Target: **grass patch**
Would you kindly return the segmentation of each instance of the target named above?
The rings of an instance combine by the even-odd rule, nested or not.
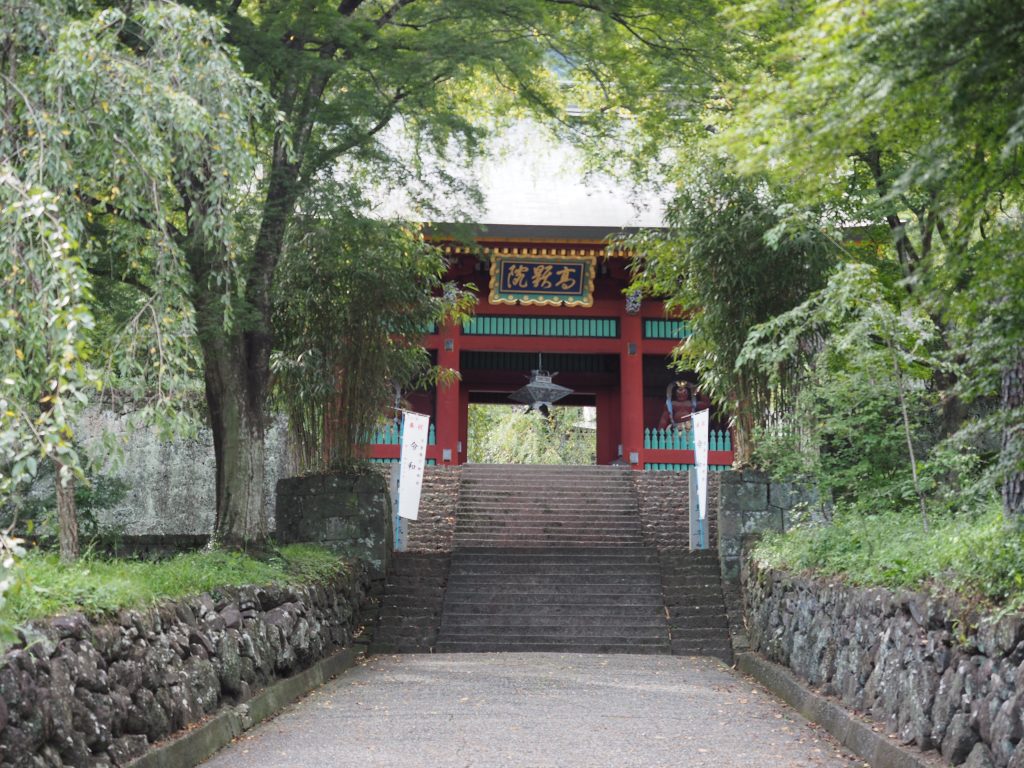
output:
[[[86,557],[72,564],[61,564],[56,554],[33,551],[18,563],[15,581],[0,612],[0,623],[17,624],[33,619],[79,611],[92,615],[110,613],[123,608],[136,608],[150,605],[162,599],[190,596],[228,586],[286,584],[305,584],[324,581],[344,571],[347,564],[329,550],[307,545],[291,545],[280,548],[270,559],[259,560],[237,553],[217,551],[205,551],[178,555],[165,560],[151,561]]]
[[[929,532],[924,531],[919,518],[913,515],[890,513],[868,516],[837,512],[831,525],[798,527],[786,533],[765,536],[755,547],[753,557],[761,565],[792,571],[839,577],[858,586],[902,587],[954,593],[992,606],[1014,610],[1024,609],[1024,530],[1008,524],[997,506],[975,516],[953,515],[931,518]]]

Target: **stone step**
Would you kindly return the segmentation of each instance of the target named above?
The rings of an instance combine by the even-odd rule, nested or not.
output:
[[[380,602],[379,618],[373,629],[369,653],[418,653],[431,651],[439,631],[450,558],[447,554],[405,552],[395,554],[391,562]]]
[[[524,549],[534,548],[539,545],[543,546],[544,542],[526,540],[522,541],[508,540],[497,540],[493,542],[489,542],[477,540],[467,540],[467,543],[475,547],[486,548],[491,547],[495,549],[514,549],[520,546]],[[610,543],[603,547],[600,545],[590,544],[588,548],[605,548],[611,551],[630,545],[634,542],[626,542],[624,543]],[[565,546],[564,544],[553,542],[549,545],[552,550]]]
[[[521,538],[538,537],[552,537],[564,540],[563,546],[584,548],[590,543],[596,546],[601,542],[627,542],[623,546],[640,546],[644,541],[639,527],[634,527],[611,531],[592,530],[589,526],[581,525],[571,527],[562,527],[554,526],[546,530],[536,530],[530,531],[514,526],[498,526],[475,529],[458,526],[454,534],[455,539],[476,537],[489,538],[513,535]],[[460,548],[457,542],[453,549]]]
[[[451,585],[451,589],[482,583],[484,579],[498,580],[500,584],[507,580],[509,584],[516,583],[550,587],[562,585],[589,585],[602,583],[625,585],[633,584],[647,586],[662,596],[662,590],[658,576],[646,563],[631,569],[628,565],[610,565],[605,568],[580,564],[566,564],[560,567],[556,564],[532,566],[526,563],[513,563],[505,565],[486,566],[482,564],[459,566],[455,573],[459,581]]]
[[[470,634],[544,635],[553,636],[585,637],[612,634],[624,637],[648,637],[665,638],[669,636],[663,624],[635,619],[628,623],[589,619],[581,616],[569,621],[553,621],[543,616],[505,616],[460,615],[446,617],[441,627],[446,639],[452,639]]]
[[[652,645],[622,642],[579,643],[566,641],[562,642],[518,642],[504,641],[498,638],[480,642],[469,642],[439,641],[434,650],[439,653],[472,653],[495,652],[521,653],[534,652],[540,653],[549,652],[594,654],[670,654],[670,648],[660,643]]]
[[[541,643],[560,642],[583,644],[602,644],[609,643],[625,645],[650,646],[659,646],[667,649],[671,648],[671,640],[664,634],[640,636],[620,632],[617,628],[606,631],[574,634],[570,633],[524,632],[517,631],[507,632],[482,630],[477,632],[467,631],[438,640],[438,650],[444,644],[456,642],[469,643],[467,642],[481,643],[489,641],[496,643]]]
[[[684,574],[693,571],[713,570],[717,572],[720,567],[719,561],[715,558],[701,559],[695,559],[683,562],[675,561],[667,561],[662,558],[666,574],[675,574],[679,573]]]
[[[709,563],[705,565],[696,565],[690,566],[685,569],[668,570],[663,568],[662,571],[665,577],[666,583],[678,582],[682,582],[692,578],[704,578],[721,579],[720,569],[717,563]]]
[[[719,558],[716,550],[696,550],[690,553],[680,554],[676,554],[665,550],[661,550],[660,555],[667,568],[683,567],[691,564],[718,563]]]
[[[717,615],[694,616],[678,617],[674,616],[669,619],[669,625],[672,632],[673,636],[685,631],[700,629],[728,629],[728,618],[723,614]]]
[[[619,482],[606,482],[584,478],[549,479],[543,478],[523,478],[518,480],[508,479],[497,479],[487,482],[475,484],[471,481],[463,481],[460,490],[460,497],[486,496],[500,494],[519,494],[530,495],[541,498],[571,498],[580,496],[609,494],[624,496],[632,496],[634,490],[630,484]]]
[[[533,501],[526,501],[519,503],[512,503],[501,501],[473,504],[460,504],[456,512],[456,517],[459,522],[480,517],[486,517],[548,520],[553,519],[595,520],[606,519],[610,521],[620,521],[633,520],[639,524],[640,516],[637,509],[622,505],[595,502],[591,503],[583,502],[569,506],[549,506]]]
[[[524,523],[520,521],[510,521],[508,522],[488,522],[484,523],[472,522],[459,526],[456,535],[464,537],[475,535],[558,536],[597,537],[619,537],[640,538],[640,531],[636,525],[588,525],[584,523],[563,524],[558,522],[535,524]]]
[[[490,574],[484,575],[458,574],[447,593],[448,595],[469,594],[492,594],[503,591],[509,593],[538,594],[547,599],[553,589],[567,595],[608,591],[619,594],[627,592],[651,594],[663,602],[656,578],[638,576],[597,574],[578,576],[568,580],[559,576],[511,575]],[[721,604],[717,599],[677,604],[679,610],[685,610],[688,605],[713,603]]]
[[[557,602],[551,601],[540,601],[533,596],[528,599],[512,600],[499,603],[486,600],[466,599],[450,599],[446,601],[442,616],[457,614],[494,614],[498,613],[522,615],[539,614],[568,616],[583,613],[614,618],[658,615],[663,624],[667,626],[663,608],[655,603],[639,603],[628,604],[600,603],[583,599],[562,599]]]
[[[560,493],[547,493],[543,489],[533,490],[508,488],[485,491],[481,489],[476,491],[464,490],[459,495],[459,506],[498,504],[522,504],[529,502],[548,508],[555,508],[565,505],[570,508],[579,508],[584,501],[599,503],[604,502],[612,505],[616,508],[637,508],[636,496],[628,490],[616,489],[598,489]]]
[[[639,533],[634,535],[596,535],[570,534],[560,535],[553,533],[527,535],[521,536],[478,533],[471,532],[463,534],[457,530],[454,537],[455,547],[466,546],[486,546],[499,547],[503,546],[514,547],[518,544],[525,546],[539,546],[547,543],[553,546],[570,546],[575,544],[582,548],[589,547],[617,547],[636,546],[643,541]]]
[[[460,528],[472,524],[512,524],[542,526],[557,524],[565,526],[571,525],[579,527],[601,527],[620,528],[624,526],[640,528],[640,520],[634,515],[604,515],[582,514],[575,516],[567,516],[560,513],[547,514],[530,512],[519,513],[502,510],[501,512],[489,512],[485,514],[462,514],[456,522]]]
[[[599,592],[573,591],[566,590],[561,592],[542,590],[501,593],[484,591],[476,592],[454,592],[449,594],[449,606],[453,608],[458,605],[481,604],[496,606],[507,606],[521,604],[543,605],[563,601],[568,598],[572,598],[576,604],[624,607],[649,607],[657,610],[663,616],[663,605],[656,595],[651,595],[648,590],[631,590],[611,594],[603,589]]]
[[[696,603],[691,605],[674,607],[667,606],[670,615],[670,619],[685,619],[689,617],[696,618],[711,616],[722,616],[726,615],[724,606],[721,601],[712,600],[705,603]]]
[[[505,597],[532,595],[541,600],[548,600],[568,596],[579,596],[588,600],[606,599],[621,602],[623,598],[631,596],[646,596],[651,602],[663,607],[664,603],[653,584],[641,582],[625,582],[614,584],[568,584],[556,581],[551,583],[522,585],[516,584],[493,584],[476,586],[459,584],[452,587],[447,594],[451,599],[460,599],[470,595],[479,600],[499,600]],[[698,615],[689,611],[686,615]]]
[[[428,621],[433,620],[441,615],[440,609],[407,604],[386,605],[381,608],[380,617],[380,621],[384,622],[385,618],[402,618],[402,620],[410,622]]]
[[[558,558],[540,559],[535,555],[529,555],[521,559],[501,559],[488,562],[480,558],[465,560],[456,560],[453,564],[453,569],[491,572],[563,574],[600,572],[629,574],[636,573],[658,576],[661,583],[656,563],[639,560],[627,560],[610,557],[605,559],[592,555],[586,558],[572,559]]]
[[[639,520],[635,515],[607,516],[596,516],[587,514],[571,517],[553,514],[547,515],[503,510],[499,512],[476,515],[459,513],[456,523],[456,530],[461,530],[471,525],[501,525],[516,524],[526,526],[547,526],[556,524],[566,527],[570,526],[577,529],[606,527],[615,528],[627,527],[640,531],[642,527]]]
[[[523,547],[505,551],[492,549],[472,550],[456,550],[452,556],[452,564],[464,564],[480,562],[491,563],[528,563],[537,564],[550,562],[565,563],[621,564],[631,566],[643,564],[658,567],[658,561],[656,555],[640,548],[625,549],[617,551],[606,548],[591,552],[583,548],[570,548],[560,550],[552,547],[538,548],[532,551],[528,548]]]
[[[685,610],[687,606],[712,604],[724,605],[719,588],[713,587],[694,587],[683,592],[663,591],[664,602],[671,610]]]
[[[569,583],[589,588],[604,586],[620,588],[629,587],[661,596],[657,578],[633,575],[613,575],[597,573],[586,575],[577,575],[569,582],[559,574],[538,575],[534,574],[470,573],[454,574],[448,594],[457,594],[464,591],[493,591],[497,588],[503,588],[510,592],[519,591],[533,593],[538,588],[547,589],[560,584]]]
[[[390,583],[386,586],[384,594],[392,596],[401,595],[401,596],[414,595],[434,595],[443,596],[444,590],[444,585],[431,583],[421,579],[415,580],[404,580]]]
[[[468,513],[464,510],[459,513],[457,524],[461,527],[471,523],[516,523],[528,525],[546,525],[556,523],[566,525],[570,524],[581,525],[609,525],[613,526],[632,525],[640,527],[640,521],[635,513],[624,514],[587,511],[582,510],[577,514],[567,514],[560,511],[548,513],[533,511],[519,511],[502,509],[493,511]]]
[[[615,509],[630,509],[637,510],[636,496],[629,492],[607,491],[576,492],[561,494],[555,494],[508,489],[489,492],[461,492],[459,499],[459,508],[467,508],[477,506],[499,506],[503,505],[516,506],[534,505],[541,509],[554,510],[564,505],[569,509],[578,509],[590,503],[598,507],[605,506]]]
[[[494,498],[531,498],[539,500],[558,500],[571,502],[576,499],[605,497],[636,501],[634,490],[631,486],[619,483],[597,483],[584,479],[574,479],[569,482],[538,480],[531,479],[527,481],[496,481],[491,483],[476,485],[464,483],[460,489],[460,500]]]
[[[550,557],[561,554],[577,556],[583,556],[596,549],[576,546],[566,546],[561,548],[549,547],[540,547],[532,549],[527,547],[518,547],[510,549],[509,553],[518,556],[528,554],[535,554]],[[616,553],[626,556],[644,557],[658,562],[657,553],[641,544],[634,544],[627,547],[623,547]],[[453,558],[469,555],[485,555],[489,558],[501,556],[501,552],[491,548],[460,547],[451,554]],[[597,548],[596,550],[603,558],[610,555],[608,548]]]

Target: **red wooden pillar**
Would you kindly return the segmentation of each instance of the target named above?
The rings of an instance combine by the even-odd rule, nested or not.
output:
[[[612,463],[618,456],[620,420],[617,393],[613,390],[602,389],[596,392],[597,423],[596,436],[596,462],[600,465],[606,465]]]
[[[436,414],[436,442],[440,464],[459,464],[458,443],[460,439],[460,408],[461,402],[460,383],[457,379],[447,385],[439,385],[437,389]],[[456,323],[448,322],[440,330],[440,344],[438,350],[438,365],[456,371],[460,371],[460,348],[461,329]]]
[[[622,446],[622,458],[634,468],[642,470],[644,466],[643,451],[643,437],[644,423],[642,333],[642,318],[638,315],[624,315],[621,320],[620,381],[620,439]]]
[[[460,385],[459,420],[458,454],[457,463],[462,464],[466,463],[468,456],[468,419],[469,397],[469,390]]]

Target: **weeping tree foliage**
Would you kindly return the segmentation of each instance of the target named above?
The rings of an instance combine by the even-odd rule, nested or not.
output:
[[[303,215],[293,222],[279,271],[274,307],[277,348],[272,359],[276,401],[289,418],[301,470],[314,471],[345,466],[358,457],[373,430],[395,401],[395,392],[422,386],[437,379],[440,372],[432,367],[427,352],[420,345],[425,330],[465,307],[467,298],[441,284],[446,265],[442,252],[424,241],[417,230],[389,221],[345,220],[346,212],[303,207]]]
[[[750,328],[794,307],[823,284],[837,250],[817,219],[792,215],[792,206],[770,189],[763,179],[738,177],[730,172],[723,161],[708,159],[687,178],[668,210],[666,231],[645,231],[629,241],[641,256],[634,264],[633,287],[666,300],[666,311],[687,313],[691,323],[691,336],[674,352],[679,369],[697,371],[704,389],[716,403],[735,416],[737,462],[750,462],[755,428],[770,410],[771,381],[759,367],[738,365],[739,357]]]
[[[473,404],[469,410],[468,439],[469,461],[476,463],[526,464],[593,464],[596,460],[596,431],[582,427],[583,411],[581,407],[565,406],[551,407],[546,415],[523,406],[513,406]]]
[[[229,248],[234,236],[233,204],[238,198],[238,181],[253,177],[254,161],[245,125],[259,105],[258,90],[218,41],[222,31],[214,19],[171,4],[145,4],[128,12],[42,0],[0,3],[0,269],[4,302],[0,338],[4,362],[0,434],[0,500],[35,475],[41,461],[55,466],[62,556],[77,556],[77,531],[73,503],[73,478],[82,476],[83,462],[73,444],[73,417],[100,383],[147,392],[148,407],[173,419],[172,400],[192,358],[193,315],[178,225],[184,193],[189,195],[188,219],[207,249],[223,256],[210,275],[209,296],[218,306],[221,325],[227,322],[224,309],[237,282]],[[93,282],[110,278],[133,286],[127,322],[94,333]]]

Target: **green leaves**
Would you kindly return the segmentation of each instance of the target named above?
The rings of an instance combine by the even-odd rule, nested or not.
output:
[[[513,405],[488,405],[476,404],[469,407],[468,440],[469,461],[479,463],[548,464],[594,464],[596,454],[596,432],[582,425],[583,411],[580,407],[562,406],[550,407],[548,416]]]
[[[914,500],[918,480],[915,454],[908,455],[908,446],[929,446],[937,440],[931,432],[937,398],[931,386],[941,364],[935,353],[939,333],[926,312],[913,306],[900,308],[871,266],[855,263],[841,265],[824,288],[797,307],[753,328],[740,356],[739,364],[759,369],[770,381],[773,413],[759,439],[760,460],[775,475],[804,477],[825,494],[862,513],[902,509]]]
[[[231,251],[236,247],[235,212],[243,184],[254,178],[255,162],[248,121],[264,107],[258,87],[242,75],[236,62],[218,40],[223,30],[214,19],[168,3],[145,4],[131,12],[86,9],[80,16],[57,2],[0,3],[5,76],[0,87],[6,110],[0,136],[0,272],[3,276],[2,352],[7,361],[0,414],[0,499],[17,483],[34,476],[43,457],[57,458],[81,475],[82,462],[72,448],[74,416],[102,383],[135,400],[135,406],[168,411],[174,397],[194,384],[196,371],[189,267],[183,259],[184,222],[221,256],[205,273],[227,295],[236,294],[242,279]]]
[[[329,195],[303,202],[303,214],[294,220],[284,257],[278,268],[273,309],[277,347],[272,359],[276,401],[288,415],[300,450],[303,470],[316,470],[350,463],[393,401],[397,393],[425,385],[431,375],[430,359],[420,345],[425,330],[465,307],[465,297],[441,284],[446,265],[440,250],[425,243],[418,230],[390,221],[377,222],[353,216]]]
[[[702,385],[716,401],[728,407],[731,412],[753,420],[768,407],[770,396],[766,378],[756,369],[743,369],[740,353],[750,328],[794,306],[823,283],[825,273],[835,257],[825,222],[810,209],[798,215],[796,208],[762,178],[737,178],[721,160],[705,158],[703,164],[692,169],[668,212],[669,230],[641,233],[630,243],[644,258],[635,265],[635,286],[654,296],[665,297],[668,311],[689,313],[693,335],[676,351],[680,368],[698,371]],[[740,451],[749,451],[750,424],[740,426]]]
[[[49,192],[21,181],[10,167],[0,168],[0,285],[2,313],[0,317],[0,353],[5,361],[0,398],[0,498],[4,498],[15,485],[35,476],[40,459],[56,456],[72,464],[76,458],[71,442],[70,416],[78,406],[78,401],[96,380],[83,361],[87,334],[94,322],[85,302],[89,299],[87,276],[83,263],[77,258],[56,198]]]
[[[997,505],[990,503],[965,514],[935,516],[929,532],[912,524],[905,513],[888,511],[867,514],[857,511],[838,511],[829,526],[812,525],[797,527],[783,536],[769,534],[756,545],[753,555],[763,565],[797,571],[811,570],[826,576],[838,576],[855,585],[930,589],[943,594],[954,592],[967,600],[1018,612],[1024,605],[1024,534],[1008,526]]]

